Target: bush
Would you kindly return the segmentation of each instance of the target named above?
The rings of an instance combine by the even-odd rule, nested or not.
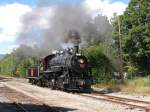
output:
[[[130,79],[131,79],[135,78],[138,72],[138,68],[132,65],[127,65],[129,66],[126,66],[128,74],[127,78]]]
[[[84,50],[84,55],[86,55],[89,61],[89,63],[92,69],[92,75],[94,79],[94,82],[97,83],[106,83],[110,81],[110,80],[114,78],[113,73],[115,70],[115,68],[112,63],[109,59],[104,53],[104,51],[103,47],[102,47],[99,45],[95,46],[92,46],[85,49]]]

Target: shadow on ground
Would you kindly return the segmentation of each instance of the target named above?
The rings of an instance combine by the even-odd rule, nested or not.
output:
[[[14,103],[10,103],[0,102],[0,112],[25,112],[22,110],[22,106],[26,111],[27,109],[27,112],[70,112],[76,110],[78,109],[67,108],[61,107],[55,107],[51,106],[53,107],[45,105],[33,104],[21,104],[17,103],[19,104]]]

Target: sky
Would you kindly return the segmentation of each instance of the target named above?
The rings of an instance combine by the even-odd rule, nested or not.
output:
[[[38,0],[0,0],[0,54],[4,54],[12,52],[11,51],[19,46],[16,41],[16,39],[20,32],[23,25],[22,24],[22,20],[25,14],[27,14],[33,11],[39,4],[43,1],[48,1],[48,4],[50,7],[54,5],[64,4],[71,5],[83,5],[86,9],[91,15],[91,16],[95,16],[100,10],[102,14],[107,16],[110,19],[113,15],[113,13],[117,13],[119,15],[123,14],[123,11],[124,13],[126,7],[128,6],[129,0],[40,0],[41,1],[40,3]]]

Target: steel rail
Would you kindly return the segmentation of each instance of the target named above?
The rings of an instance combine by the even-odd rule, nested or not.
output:
[[[104,94],[92,93],[93,95],[106,97],[112,99],[116,99],[120,100],[133,102],[140,103],[150,104],[150,102],[149,101],[145,101],[141,100],[133,99],[122,97],[115,96],[113,95],[108,95]]]
[[[110,102],[119,104],[128,106],[136,108],[140,108],[145,110],[145,112],[150,112],[150,107],[146,106],[144,106],[133,104],[126,102],[120,101],[119,99],[115,99],[103,98],[96,97],[83,94],[79,94],[82,96],[94,99],[98,100],[109,101]],[[130,100],[130,102],[131,102],[131,101]]]

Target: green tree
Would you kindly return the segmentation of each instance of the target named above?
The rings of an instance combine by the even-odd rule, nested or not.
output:
[[[26,72],[27,68],[32,65],[36,62],[34,61],[35,59],[31,57],[24,57],[24,58],[20,56],[21,57],[17,57],[14,53],[13,51],[11,54],[7,54],[1,61],[0,59],[0,74],[6,75],[17,76],[25,76]]]
[[[24,60],[20,61],[18,65],[17,64],[17,69],[15,74],[18,76],[25,76],[26,74],[26,72],[29,66],[30,67],[32,65],[33,61],[31,58],[25,58]]]
[[[0,65],[1,71],[0,72],[1,74],[10,75],[12,74],[12,65],[11,61],[12,63],[11,59],[11,55],[9,54],[8,54],[1,60],[0,61]]]
[[[113,80],[114,75],[113,77],[113,72],[116,71],[116,67],[113,65],[115,65],[111,59],[107,56],[107,52],[109,51],[105,51],[106,49],[109,50],[105,47],[107,46],[102,46],[105,44],[98,44],[100,45],[91,46],[87,48],[84,49],[84,55],[86,55],[89,61],[89,63],[92,69],[92,73],[93,77],[97,84],[98,83],[106,83],[110,81],[112,78]],[[110,51],[109,54],[110,55],[111,55]]]
[[[124,53],[124,58],[128,63],[125,64],[127,64],[129,63],[135,66],[136,67],[141,71],[145,73],[149,73],[150,71],[150,32],[150,4],[149,0],[131,0],[129,4],[129,5],[124,13],[124,15],[120,16],[121,20],[120,22],[121,24],[121,29],[122,45]],[[118,35],[117,33],[118,29],[117,24],[117,20],[115,20],[114,23],[114,31],[113,35],[115,38],[117,40],[116,36]],[[119,41],[116,41],[116,42],[117,43]]]

